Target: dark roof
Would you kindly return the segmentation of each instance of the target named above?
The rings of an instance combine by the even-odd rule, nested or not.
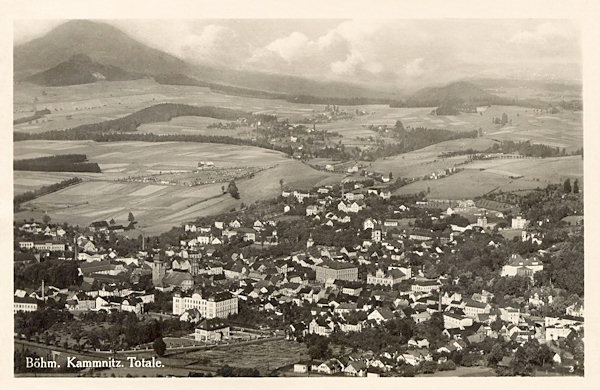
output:
[[[14,296],[14,303],[28,303],[30,304],[37,303],[37,300],[33,298],[29,297],[22,297]]]
[[[334,269],[342,269],[357,268],[354,264],[348,263],[329,260],[324,260],[323,262],[317,265],[317,266],[329,268]]]
[[[227,325],[223,320],[216,318],[212,318],[214,319],[205,319],[200,322],[197,327],[197,329],[199,329],[207,331],[213,331],[223,329],[228,327],[230,325]]]

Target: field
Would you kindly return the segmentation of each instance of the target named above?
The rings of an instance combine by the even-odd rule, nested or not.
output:
[[[185,143],[146,143],[142,142],[98,143],[90,141],[56,141],[52,142],[29,141],[15,143],[15,157],[69,153],[85,153],[91,161],[99,162],[103,174],[60,174],[48,175],[36,172],[15,172],[15,190],[33,189],[38,179],[44,180],[44,185],[75,175],[85,179],[83,183],[43,196],[25,204],[26,211],[15,214],[16,219],[26,218],[32,211],[47,212],[54,221],[85,225],[97,220],[107,220],[113,218],[119,223],[125,223],[129,212],[133,212],[142,231],[150,233],[160,232],[200,216],[219,213],[264,199],[277,196],[280,192],[280,178],[286,185],[308,189],[315,185],[339,181],[341,176],[315,170],[300,162],[288,158],[282,153],[254,147],[217,144]],[[227,168],[242,167],[260,169],[253,176],[236,181],[241,198],[237,200],[222,192],[221,187],[227,183],[206,184],[194,187],[117,181],[132,176],[173,172],[192,172],[197,166],[198,161],[213,161],[216,167]]]
[[[181,134],[190,135],[223,136],[227,136],[245,139],[253,139],[253,133],[251,127],[239,127],[235,129],[228,129],[208,128],[209,125],[220,122],[225,123],[225,121],[204,117],[194,117],[184,116],[174,118],[168,122],[161,122],[141,125],[138,129],[139,132],[163,135]]]
[[[415,182],[400,188],[394,193],[399,194],[410,194],[430,190],[430,198],[461,199],[470,198],[496,190],[508,191],[513,190],[525,190],[545,187],[549,184],[561,182],[566,178],[583,180],[583,162],[580,156],[573,156],[569,157],[540,159],[505,159],[478,161],[464,166],[464,171],[438,180],[424,180]]]
[[[101,174],[14,172],[14,191],[20,193],[76,176],[83,178],[83,183],[36,199],[25,206],[30,209],[14,217],[21,218],[46,212],[56,221],[87,224],[95,220],[114,218],[123,223],[129,211],[133,211],[143,231],[158,232],[200,216],[219,213],[277,195],[280,190],[280,179],[287,187],[306,189],[318,185],[338,182],[344,176],[315,170],[278,152],[252,147],[216,144],[123,142],[117,143],[97,143],[89,141],[28,141],[14,143],[14,156],[19,159],[70,153],[84,153],[103,170]],[[483,137],[449,141],[408,153],[363,163],[369,170],[400,177],[421,177],[455,166],[465,170],[443,179],[416,182],[395,191],[400,194],[430,190],[430,197],[455,198],[472,197],[497,189],[533,189],[568,177],[582,178],[582,160],[578,157],[550,159],[496,160],[464,164],[466,156],[440,158],[442,152],[470,149],[485,150],[500,140],[525,140],[575,150],[583,146],[582,114],[567,111],[551,114],[520,107],[492,106],[480,114],[463,113],[456,116],[432,116],[430,108],[393,108],[383,105],[339,107],[349,113],[358,109],[368,113],[351,119],[316,125],[318,129],[327,129],[343,136],[332,140],[350,146],[364,146],[372,143],[368,138],[377,139],[376,133],[367,129],[367,125],[392,125],[400,119],[407,128],[420,126],[460,131],[483,130]],[[252,112],[273,113],[292,122],[323,111],[324,105],[297,104],[279,100],[238,97],[215,93],[206,88],[160,85],[149,79],[135,81],[106,82],[66,87],[40,87],[25,83],[15,85],[14,106],[15,118],[31,115],[34,109],[48,108],[52,113],[34,123],[16,125],[14,130],[35,132],[63,128],[120,117],[150,105],[165,102],[220,106]],[[178,117],[168,122],[145,124],[138,131],[162,134],[180,134],[227,135],[243,138],[255,137],[250,128],[227,130],[206,128],[217,120],[201,117]],[[192,174],[199,161],[211,161],[224,172],[249,172],[254,174],[236,181],[241,195],[239,201],[222,194],[221,188],[232,176],[227,174],[217,181],[207,173],[197,182],[206,184],[189,187],[177,178]],[[131,182],[132,177],[157,176],[168,178],[163,182]],[[494,117],[501,117],[505,112],[510,122],[503,126],[492,123]],[[167,185],[168,181],[183,185]]]
[[[191,369],[195,368],[204,369],[202,368],[216,369],[221,367],[226,364],[234,367],[249,368],[257,368],[262,375],[266,375],[272,370],[304,360],[309,360],[308,351],[305,345],[297,342],[284,340],[275,340],[257,344],[253,344],[192,352],[184,354],[186,359],[196,359],[202,363],[197,367],[193,364],[186,366]]]

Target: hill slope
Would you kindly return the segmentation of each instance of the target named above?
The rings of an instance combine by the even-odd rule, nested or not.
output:
[[[132,80],[142,78],[143,74],[128,72],[118,67],[110,65],[105,65],[95,62],[89,57],[83,54],[78,54],[73,56],[67,61],[61,63],[52,68],[29,77],[27,81],[46,86],[62,86],[92,83],[101,80],[113,81]]]
[[[485,91],[472,83],[462,81],[449,84],[442,87],[430,87],[421,89],[407,99],[407,106],[424,107],[430,107],[446,105],[467,104],[479,105],[496,104],[502,104],[502,98]]]

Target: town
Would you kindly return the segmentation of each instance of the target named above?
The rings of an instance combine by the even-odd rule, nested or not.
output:
[[[357,179],[302,192],[283,186],[280,197],[222,215],[201,218],[157,236],[128,237],[122,225],[114,221],[97,221],[86,227],[53,224],[49,217],[41,221],[15,221],[15,338],[23,343],[68,351],[103,353],[149,350],[161,356],[209,347],[281,340],[302,345],[307,349],[306,359],[296,361],[292,353],[281,366],[252,374],[277,375],[411,376],[469,368],[491,369],[492,375],[534,375],[541,372],[583,373],[583,215],[582,190],[568,181],[524,194],[506,193],[466,200],[427,199],[427,193],[392,197],[385,183],[375,183],[362,171],[366,180]],[[211,374],[236,376],[235,369],[227,366]],[[130,213],[128,224],[135,225],[135,216]]]

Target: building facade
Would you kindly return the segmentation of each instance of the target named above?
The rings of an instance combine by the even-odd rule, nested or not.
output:
[[[204,318],[226,318],[231,314],[238,314],[238,298],[233,296],[228,292],[223,292],[203,297],[201,294],[195,293],[190,296],[183,296],[177,292],[173,298],[173,314],[178,315],[183,314],[186,310],[193,309],[198,309]]]

